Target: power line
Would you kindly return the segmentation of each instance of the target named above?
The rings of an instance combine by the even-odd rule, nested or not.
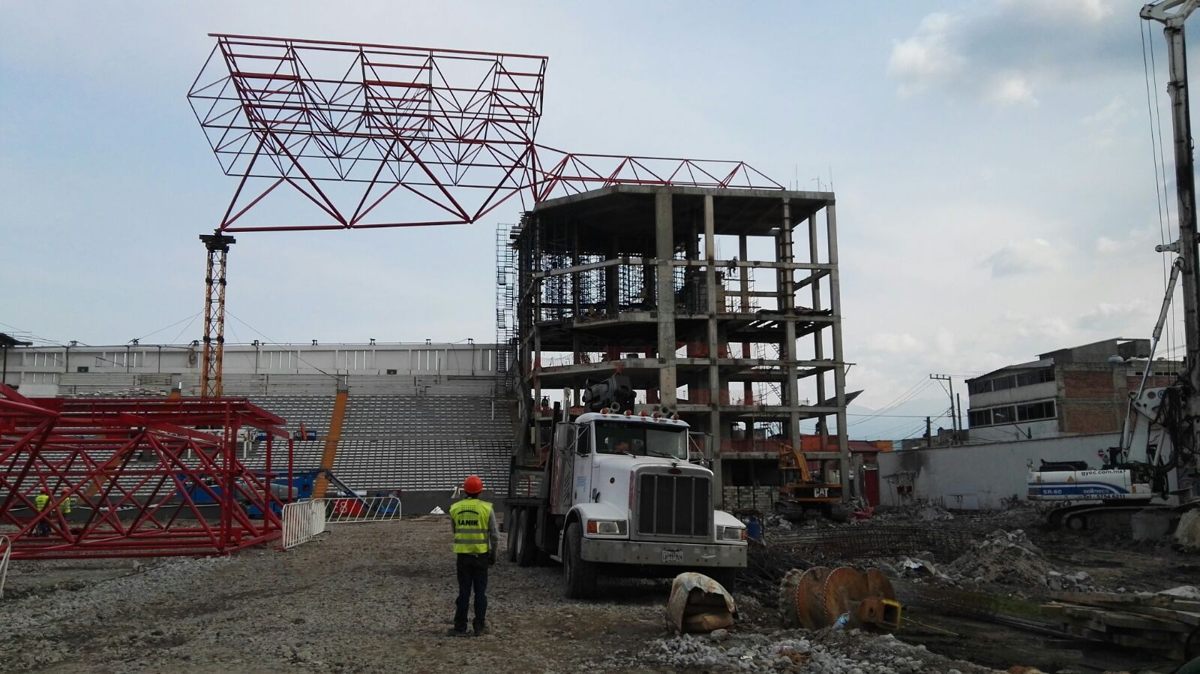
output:
[[[265,342],[274,346],[284,347],[285,345],[273,340],[256,328],[238,317],[227,309],[225,313],[244,325],[263,338]],[[302,357],[300,350],[295,351],[299,361],[304,363],[321,373],[330,377],[337,378],[337,374],[332,374],[326,371],[307,360]]]
[[[153,335],[157,334],[187,321],[189,326],[202,312],[199,311],[189,316],[187,316],[146,334],[135,338],[138,341],[143,340]]]
[[[884,416],[885,413],[902,405],[910,401],[929,387],[932,383],[928,380],[922,380],[915,384],[891,402],[867,417],[864,421],[880,416]]]

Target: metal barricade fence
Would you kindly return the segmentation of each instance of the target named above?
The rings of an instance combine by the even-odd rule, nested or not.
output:
[[[10,539],[6,536],[0,536],[0,599],[3,599],[4,587],[12,548]]]
[[[343,497],[323,499],[325,503],[325,521],[329,524],[390,521],[401,519],[401,502],[398,496],[378,496],[376,497]]]
[[[323,499],[316,500],[303,500],[285,504],[282,510],[282,548],[286,550],[308,541],[325,531],[326,521],[326,506]]]

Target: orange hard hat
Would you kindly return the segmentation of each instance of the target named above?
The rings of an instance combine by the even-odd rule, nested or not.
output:
[[[465,480],[463,486],[464,491],[469,495],[478,495],[483,491],[484,487],[481,478],[476,475],[470,475]]]

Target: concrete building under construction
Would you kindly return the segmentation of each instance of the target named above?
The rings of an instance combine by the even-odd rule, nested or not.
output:
[[[808,453],[825,481],[846,484],[852,479],[848,449],[834,194],[823,192],[619,185],[541,202],[500,240],[500,287],[513,289],[498,298],[498,319],[507,329],[497,341],[515,346],[516,377],[527,423],[532,427],[552,415],[552,400],[577,409],[588,386],[619,373],[628,377],[640,404],[675,410],[693,429],[694,447],[711,460],[716,479],[714,499],[721,504],[723,487],[778,484],[779,449],[798,445],[803,423],[814,421],[822,452]]]

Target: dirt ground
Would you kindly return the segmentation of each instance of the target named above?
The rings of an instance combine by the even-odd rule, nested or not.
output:
[[[751,594],[737,593],[740,623],[727,635],[675,637],[662,620],[670,580],[608,580],[598,601],[563,600],[559,566],[520,568],[502,559],[490,572],[489,635],[464,638],[447,636],[456,588],[446,518],[429,516],[388,523],[341,525],[288,553],[262,547],[225,558],[191,559],[13,561],[0,612],[0,671],[95,672],[151,672],[183,667],[200,672],[316,671],[341,672],[474,670],[510,672],[635,671],[949,672],[974,673],[1034,664],[1048,671],[1088,671],[1079,652],[1029,632],[942,613],[934,606],[913,605],[899,638],[858,633],[781,630],[775,613]],[[1096,586],[1107,589],[1159,590],[1196,579],[1196,565],[1168,550],[1134,550],[1048,534],[1034,537],[1055,569],[1087,572]],[[988,592],[1025,594],[1024,588],[995,585]],[[898,579],[900,589],[920,580]]]
[[[421,518],[389,523],[340,525],[313,541],[287,552],[259,548],[229,558],[153,560],[144,565],[126,560],[14,562],[0,610],[0,666],[10,671],[32,669],[58,672],[161,671],[182,666],[194,671],[445,671],[455,669],[482,671],[561,671],[611,651],[614,642],[661,635],[664,588],[650,584],[623,584],[609,603],[584,604],[562,600],[557,567],[520,568],[502,561],[491,571],[488,620],[493,632],[469,641],[447,635],[456,589],[448,528],[445,518]]]
[[[949,662],[893,640],[879,643],[905,667],[873,669],[868,664],[878,659],[858,644],[851,648],[832,634],[797,643],[795,634],[765,636],[772,621],[750,597],[740,607],[747,621],[720,647],[706,637],[685,637],[672,641],[662,617],[670,580],[614,580],[604,584],[603,599],[584,602],[563,600],[559,566],[520,568],[502,559],[490,573],[489,633],[477,638],[447,637],[456,587],[446,519],[426,517],[390,523],[341,525],[290,552],[261,548],[227,558],[147,560],[74,560],[13,562],[0,612],[0,668],[4,671],[91,672],[149,672],[181,668],[202,672],[312,671],[331,672],[416,671],[672,671],[683,665],[694,671],[775,670],[762,656],[789,657],[787,671],[839,671],[858,662],[860,671],[950,671]],[[795,642],[784,654],[768,653],[782,641]]]

